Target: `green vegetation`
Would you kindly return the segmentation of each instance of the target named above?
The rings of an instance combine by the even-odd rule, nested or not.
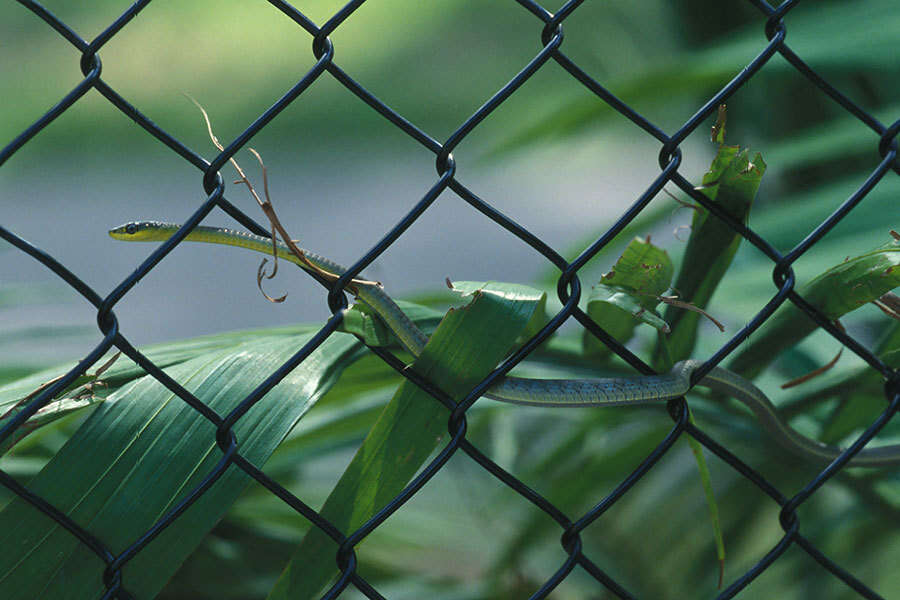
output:
[[[338,332],[237,423],[238,451],[282,485],[350,530],[383,505],[446,440],[446,412],[365,351],[355,338]],[[213,426],[123,357],[108,368],[83,409],[38,429],[2,458],[0,465],[119,551],[169,509],[219,461]],[[460,453],[415,497],[359,545],[360,573],[387,597],[506,598],[531,594],[564,562],[559,525]],[[308,38],[271,8],[203,3],[153,5],[102,51],[105,78],[156,121],[204,144],[190,103],[172,100],[185,90],[214,107],[221,123],[243,123],[260,112],[312,65]],[[664,247],[646,242],[648,233],[667,227],[676,203],[660,194],[646,212],[579,274],[585,287],[581,306],[609,324],[619,341],[658,366],[686,356],[708,357],[774,295],[770,261],[740,239],[720,239],[720,250],[692,249],[715,234]],[[500,3],[434,2],[401,11],[389,3],[368,3],[334,35],[338,63],[411,120],[444,136],[519,69],[524,60],[494,63],[480,45],[488,40],[520,57],[536,52],[539,29],[528,12]],[[763,48],[763,19],[742,3],[687,2],[683,12],[662,1],[583,7],[567,22],[565,50],[604,85],[670,131]],[[728,138],[762,148],[768,167],[753,205],[739,216],[780,251],[788,251],[860,186],[878,162],[877,137],[777,58],[729,102]],[[232,467],[179,521],[147,546],[125,569],[126,587],[145,598],[280,598],[288,582],[319,583],[288,563],[321,536],[295,511]],[[618,485],[671,430],[671,419],[657,407],[573,411],[511,407],[480,400],[468,414],[467,440],[571,516],[581,515]],[[581,535],[585,554],[640,598],[713,597],[717,586],[716,552],[696,468],[685,444],[679,444],[634,489]],[[795,264],[799,292],[841,319],[854,338],[894,366],[900,365],[900,327],[867,302],[896,286],[896,202],[900,185],[890,173],[845,220]],[[776,386],[828,362],[840,345],[788,306],[736,356],[802,432],[832,444],[850,441],[885,408],[880,377],[849,352],[826,375],[783,393]],[[896,46],[900,17],[893,0],[876,0],[859,7],[834,0],[790,12],[788,44],[821,74],[888,124],[897,117]],[[801,510],[800,532],[833,559],[882,595],[898,588],[896,529],[900,500],[897,472],[849,470],[827,483]],[[437,324],[449,299],[438,293],[403,307],[435,336],[432,379],[455,397],[495,365],[515,341],[556,310],[555,272],[530,293],[499,284]],[[490,122],[495,135],[474,145],[495,164],[561,139],[575,147],[624,144],[639,134],[556,68],[540,85],[528,85]],[[217,335],[148,348],[153,361],[223,415],[309,340],[319,325]],[[67,534],[5,491],[0,521],[0,588],[20,590],[23,598],[102,588],[103,563]],[[0,77],[21,83],[0,121],[0,135],[9,140],[77,81],[77,54],[25,11],[2,7],[7,47],[36,49],[0,67]],[[725,584],[745,572],[782,538],[776,503],[724,463],[705,453],[726,547]],[[799,491],[818,470],[775,449],[748,414],[728,404],[692,395],[691,406],[697,425],[751,465],[787,495]],[[379,118],[330,81],[276,120],[281,139],[331,132],[370,141],[385,130]],[[749,598],[849,598],[855,596],[802,552],[792,549],[741,596]],[[574,328],[546,343],[517,373],[556,378],[597,376],[626,370]],[[59,153],[100,124],[106,136],[134,127],[97,98],[41,134]],[[68,366],[31,373],[14,365],[0,369],[0,407],[11,407]],[[123,6],[109,2],[59,8],[61,17],[85,35],[97,33]],[[354,307],[344,326],[380,346],[392,339],[366,311]],[[655,313],[673,278],[682,300],[694,302],[728,327],[724,335],[697,313],[669,306]],[[575,599],[599,594],[596,582],[577,568],[554,594]],[[446,351],[456,338],[485,352],[476,367],[460,367]],[[0,311],[45,293],[3,286]],[[652,281],[609,282],[601,276],[614,265],[618,275],[637,265]],[[567,257],[576,256],[618,215],[600,215],[590,240],[572,240]],[[368,454],[378,443],[403,446],[410,461],[398,467],[396,453]],[[416,63],[449,38],[442,65]],[[339,3],[310,2],[313,19],[331,15]],[[315,558],[330,567],[336,545],[323,541]],[[391,417],[399,410],[421,412],[423,426]],[[881,445],[900,438],[896,422],[876,440]],[[704,227],[704,210],[691,213],[695,235]],[[686,152],[686,169],[709,162]],[[334,112],[353,125],[334,127]],[[458,75],[465,57],[474,73]]]

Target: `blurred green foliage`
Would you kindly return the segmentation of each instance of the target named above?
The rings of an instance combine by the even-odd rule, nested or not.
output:
[[[214,108],[219,123],[248,122],[288,89],[314,65],[310,35],[271,6],[206,0],[188,3],[152,3],[101,50],[104,80],[161,125],[179,130],[196,127],[196,113],[179,95],[187,92]],[[540,22],[519,7],[471,0],[438,0],[429,3],[377,2],[364,4],[331,37],[335,47],[335,63],[406,117],[436,136],[445,136],[539,51]],[[35,16],[20,7],[9,4],[0,9],[0,30],[7,52],[14,52],[15,59],[0,63],[0,75],[17,93],[8,95],[0,131],[1,139],[10,139],[80,80],[79,53]],[[672,35],[665,26],[666,3],[656,0],[649,7],[607,6],[602,11],[586,6],[586,17],[573,20],[567,48],[582,53],[589,67],[613,73],[642,67],[650,60],[630,32],[619,27],[641,15],[642,27],[654,32],[660,48],[673,49]],[[378,132],[371,111],[326,74],[277,121],[278,134],[288,139],[300,135],[324,135],[359,139]],[[105,100],[79,103],[80,118],[65,117],[46,133],[61,143],[82,138],[88,131],[110,135],[130,126]],[[74,3],[44,3],[86,39],[98,34],[125,6],[108,0],[87,5]],[[343,5],[339,2],[318,0],[302,3],[301,10],[320,25]],[[623,59],[597,53],[599,39],[618,40],[633,50]],[[545,103],[548,97],[541,92],[534,105]]]

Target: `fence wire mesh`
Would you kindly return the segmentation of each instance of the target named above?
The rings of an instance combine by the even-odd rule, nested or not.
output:
[[[311,36],[316,65],[209,163],[162,129],[101,78],[100,50],[148,6],[151,0],[138,0],[92,41],[88,41],[36,2],[18,1],[81,52],[82,82],[0,152],[0,165],[93,90],[163,144],[203,172],[208,199],[186,220],[180,233],[164,243],[126,279],[105,296],[94,290],[60,261],[3,226],[0,237],[46,266],[95,307],[102,341],[70,371],[36,396],[0,434],[3,439],[116,347],[213,424],[222,459],[197,487],[184,493],[179,503],[122,552],[113,552],[96,532],[58,509],[6,472],[0,472],[1,483],[63,528],[105,563],[106,597],[132,598],[126,566],[209,490],[227,469],[241,469],[330,535],[340,547],[335,557],[343,575],[322,597],[334,598],[350,585],[372,599],[384,597],[358,571],[354,547],[411,498],[456,453],[465,453],[499,480],[558,522],[564,556],[554,574],[538,589],[528,591],[533,598],[546,597],[577,568],[597,580],[598,597],[605,593],[622,598],[635,597],[624,584],[614,579],[581,547],[580,532],[596,521],[652,469],[682,433],[692,436],[781,506],[779,521],[785,535],[752,567],[721,590],[719,598],[735,597],[794,546],[801,549],[820,565],[822,574],[840,581],[861,598],[883,597],[831,559],[803,534],[798,509],[845,467],[851,456],[876,436],[900,406],[899,375],[854,339],[838,329],[794,291],[793,264],[854,209],[890,170],[900,174],[895,137],[900,127],[900,120],[887,127],[818,75],[788,46],[785,19],[798,2],[786,2],[775,8],[760,0],[748,1],[766,17],[757,56],[673,133],[665,132],[615,96],[563,51],[563,25],[576,17],[581,1],[571,0],[554,13],[529,0],[517,0],[518,5],[533,16],[542,47],[516,75],[441,143],[367,90],[337,64],[330,36],[363,4],[363,0],[351,1],[320,26],[288,3],[270,0],[271,4],[296,24],[298,36]],[[568,515],[485,455],[466,438],[466,414],[454,414],[449,423],[450,440],[407,488],[358,531],[340,531],[241,455],[233,428],[243,413],[324,342],[338,328],[348,303],[344,292],[351,280],[398,239],[447,189],[536,251],[559,270],[558,293],[563,310],[461,402],[467,407],[494,382],[527,356],[566,321],[575,320],[645,374],[650,368],[603,332],[578,306],[582,287],[578,271],[628,225],[667,183],[674,183],[770,258],[777,291],[768,304],[710,358],[694,381],[723,360],[784,302],[791,302],[888,380],[885,411],[846,452],[791,496],[785,495],[764,477],[689,422],[683,399],[669,403],[674,422],[670,435],[614,490],[584,514]],[[336,282],[324,282],[328,304],[334,315],[316,336],[231,414],[218,415],[129,343],[120,333],[113,308],[215,208],[220,208],[246,228],[263,236],[268,230],[227,200],[219,170],[273,119],[319,81],[329,77],[435,156],[436,180],[402,220]],[[571,261],[477,195],[457,177],[452,151],[541,69],[561,69],[660,144],[658,176],[612,228]],[[789,252],[782,254],[751,229],[732,219],[678,173],[682,158],[680,144],[771,60],[783,60],[872,131],[882,162],[845,202]],[[371,348],[393,368],[428,388],[385,349]]]

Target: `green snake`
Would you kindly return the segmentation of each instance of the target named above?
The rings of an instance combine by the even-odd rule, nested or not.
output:
[[[516,404],[559,407],[616,406],[662,402],[685,395],[691,388],[691,375],[703,362],[695,360],[679,361],[667,374],[640,377],[585,380],[555,380],[525,379],[507,376],[491,387],[485,395],[495,400]],[[727,369],[714,367],[697,384],[738,400],[752,411],[764,429],[786,449],[814,461],[833,461],[843,450],[827,445],[802,435],[782,421],[772,403],[755,385]],[[352,291],[381,318],[413,356],[421,356],[428,338],[405,314],[379,283],[353,279]],[[236,246],[271,255],[273,250],[272,239],[245,232],[222,228],[198,226],[183,239],[190,241]],[[116,240],[158,242],[167,240],[179,229],[179,225],[153,221],[141,221],[124,224],[109,231],[109,235]],[[848,463],[853,466],[882,467],[900,464],[900,444],[860,450]],[[286,245],[278,242],[274,247],[278,257],[298,265],[309,271],[318,269],[338,276],[346,272],[346,268],[326,258],[303,249],[304,254],[311,266],[296,257]]]

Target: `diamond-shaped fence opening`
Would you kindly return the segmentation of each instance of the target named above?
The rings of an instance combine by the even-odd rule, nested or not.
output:
[[[517,597],[619,597],[641,596],[632,589],[636,580],[657,597],[672,597],[666,580],[673,574],[652,569],[666,560],[656,554],[693,552],[681,531],[708,527],[705,519],[667,524],[658,539],[643,539],[610,522],[638,523],[626,499],[640,494],[645,481],[665,476],[676,464],[670,450],[682,434],[694,438],[726,464],[730,492],[753,496],[754,508],[748,516],[772,534],[739,566],[728,565],[725,584],[711,594],[726,599],[760,590],[764,596],[771,579],[791,576],[780,568],[800,555],[807,562],[800,585],[815,597],[900,597],[900,583],[876,593],[866,579],[889,569],[869,538],[897,534],[897,505],[879,496],[878,475],[847,478],[847,462],[888,424],[900,403],[900,383],[889,362],[869,349],[869,340],[854,339],[796,290],[795,263],[814,252],[816,244],[899,171],[895,140],[900,121],[886,126],[822,77],[788,46],[791,11],[796,1],[775,8],[758,0],[739,4],[759,11],[759,39],[746,63],[673,132],[661,127],[621,100],[566,53],[565,28],[578,22],[583,2],[571,0],[554,13],[529,0],[508,3],[518,28],[529,18],[541,43],[533,55],[523,57],[516,73],[441,140],[393,108],[386,94],[377,96],[361,83],[367,74],[344,71],[339,47],[342,27],[365,28],[363,0],[335,8],[326,21],[315,21],[285,2],[269,2],[285,20],[278,30],[312,43],[308,66],[223,152],[207,163],[105,79],[101,58],[111,41],[126,39],[129,24],[152,14],[149,0],[138,1],[90,41],[38,3],[19,1],[26,14],[80,53],[80,78],[52,108],[22,131],[0,152],[0,166],[59,119],[77,112],[80,103],[104,98],[112,115],[118,111],[199,171],[208,198],[196,207],[179,230],[111,290],[95,290],[88,276],[67,269],[65,253],[31,244],[5,219],[0,234],[22,257],[31,256],[94,307],[100,336],[95,346],[73,368],[27,395],[6,417],[0,435],[4,441],[35,425],[29,419],[73,386],[79,393],[72,401],[90,402],[96,391],[82,376],[101,370],[109,351],[118,350],[136,364],[131,374],[115,371],[103,385],[115,387],[146,372],[158,385],[159,414],[143,423],[131,420],[126,392],[110,403],[122,411],[118,427],[104,433],[106,442],[121,444],[121,454],[108,466],[90,439],[95,414],[69,442],[89,472],[96,467],[88,490],[66,476],[61,461],[52,461],[31,482],[15,476],[15,463],[0,472],[0,480],[14,498],[0,515],[8,529],[0,535],[5,575],[0,577],[3,598],[30,597],[61,589],[78,597],[134,598],[155,594],[236,500],[243,483],[253,480],[254,492],[295,513],[302,525],[332,544],[322,546],[327,567],[339,575],[313,597],[336,597],[348,588],[371,598],[392,597],[396,583],[384,586],[358,565],[357,544],[390,529],[392,517],[430,498],[428,485],[465,461],[466,467],[524,507],[504,528],[527,524],[519,533],[502,532],[523,547],[557,536],[562,547],[541,550],[541,562],[513,551],[516,573],[491,574],[491,564],[474,569],[483,578],[497,577]],[[475,442],[473,401],[563,325],[578,323],[639,370],[650,374],[650,367],[608,336],[579,306],[587,287],[582,268],[642,213],[670,182],[739,234],[768,260],[775,288],[764,306],[756,306],[746,325],[711,355],[694,380],[730,356],[784,303],[794,303],[808,318],[887,379],[886,403],[876,418],[856,425],[864,432],[853,446],[822,470],[810,467],[786,482],[770,480],[741,460],[739,449],[727,449],[691,421],[683,399],[669,402],[670,422],[662,437],[650,428],[653,449],[641,456],[618,457],[636,468],[626,476],[598,482],[588,504],[547,491],[538,481],[519,479],[515,461],[503,456],[502,444],[489,448]],[[443,415],[437,435],[449,432],[437,450],[423,449],[423,466],[400,492],[359,501],[362,511],[371,510],[350,530],[333,521],[328,506],[318,513],[303,490],[288,490],[278,481],[286,466],[263,472],[262,463],[339,373],[317,366],[326,352],[345,361],[372,354],[451,408],[448,383],[412,371],[396,355],[360,336],[367,349],[352,338],[334,335],[348,318],[348,293],[356,291],[355,279],[425,215],[450,202],[506,232],[556,269],[560,309],[496,370],[462,398],[461,407]],[[299,327],[267,337],[240,357],[225,352],[240,339],[198,341],[208,363],[182,362],[192,344],[166,351],[138,351],[122,330],[114,309],[146,292],[156,273],[175,262],[169,254],[215,210],[259,236],[271,235],[269,223],[260,223],[229,200],[237,188],[219,174],[228,161],[285,110],[304,110],[297,101],[325,82],[344,87],[346,100],[364,108],[366,118],[377,120],[434,162],[436,174],[417,191],[420,199],[338,278],[316,275],[333,316],[322,328]],[[477,131],[488,131],[503,106],[515,97],[539,93],[527,84],[551,72],[563,77],[659,148],[658,173],[609,231],[585,244],[571,260],[499,208],[458,173],[454,152]],[[750,84],[761,70],[779,65],[818,90],[828,108],[871,130],[871,148],[880,158],[829,217],[793,223],[795,238],[788,253],[760,231],[742,224],[696,188],[678,171],[684,158],[682,143],[698,129],[705,130],[718,107]],[[830,557],[834,547],[821,547],[815,520],[833,519],[830,527],[843,528],[854,507],[816,505],[826,482],[843,481],[875,507],[877,527],[847,529],[848,543],[864,558],[861,569],[846,568]],[[302,597],[303,580],[318,581],[293,564],[275,586],[272,597]],[[165,503],[154,497],[155,475],[179,473],[184,485]],[[641,548],[654,555],[639,569],[616,563],[616,548]],[[543,472],[566,471],[567,455],[547,446],[538,427],[531,434],[544,452],[557,453]],[[265,401],[279,381],[291,384],[293,391],[278,405]],[[667,513],[684,498],[659,495],[652,510]],[[238,562],[248,573],[267,550],[237,550],[248,554]],[[444,79],[434,96],[422,102],[451,97],[455,81]],[[709,578],[700,556],[682,578]],[[284,539],[262,534],[253,541],[277,547],[284,557]],[[897,201],[887,202],[886,230],[897,226]],[[416,544],[426,546],[442,538],[425,527]],[[550,535],[530,535],[527,523],[539,518]],[[179,557],[167,571],[159,569],[160,556]],[[569,477],[609,477],[609,472],[574,472]],[[187,449],[203,449],[197,459],[178,461]],[[4,47],[8,58],[38,49]],[[258,73],[244,73],[243,85],[254,85]],[[215,389],[215,378],[229,376],[229,385]],[[192,528],[178,526],[195,519],[209,524]],[[478,515],[459,527],[479,528]],[[889,297],[881,308],[898,313]],[[53,556],[57,562],[35,561],[35,556]],[[469,558],[458,549],[460,570]],[[214,44],[204,38],[196,43],[209,50]],[[587,534],[602,536],[606,544],[587,539]],[[389,95],[382,81],[371,85]],[[214,596],[215,592],[197,592],[196,597]],[[18,199],[4,198],[5,209]]]

